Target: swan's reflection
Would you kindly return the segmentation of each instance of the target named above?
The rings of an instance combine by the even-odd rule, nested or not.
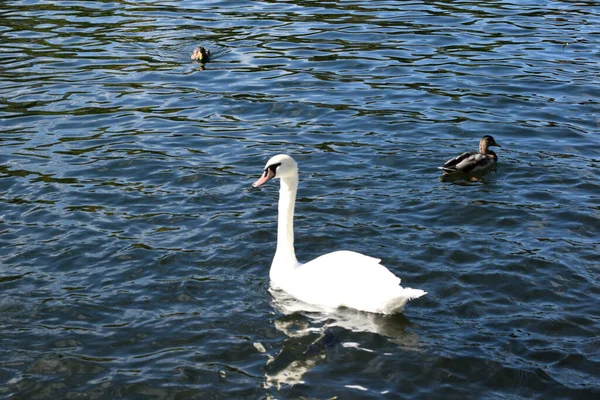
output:
[[[357,311],[352,309],[339,309],[331,310],[301,302],[282,291],[270,288],[273,299],[272,304],[276,309],[284,314],[274,322],[276,329],[282,332],[287,336],[279,353],[274,356],[270,356],[265,367],[265,388],[274,387],[278,389],[283,385],[291,385],[302,383],[304,374],[326,359],[328,350],[332,350],[337,347],[353,348],[359,351],[376,352],[353,342],[345,342],[341,339],[347,336],[346,331],[372,333],[385,336],[405,350],[419,351],[418,335],[407,329],[412,324],[401,314],[388,316]]]

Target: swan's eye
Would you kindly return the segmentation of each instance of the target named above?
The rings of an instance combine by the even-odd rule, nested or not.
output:
[[[266,168],[272,171],[273,175],[276,175],[277,169],[280,165],[281,167],[281,163],[277,163],[269,166]]]

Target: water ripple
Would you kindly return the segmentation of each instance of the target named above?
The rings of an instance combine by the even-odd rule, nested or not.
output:
[[[458,2],[217,0],[178,2],[44,2],[29,0],[0,5],[3,45],[0,54],[0,245],[0,321],[3,342],[0,393],[8,397],[39,398],[101,397],[324,398],[497,398],[589,398],[598,395],[599,302],[600,140],[597,28],[600,17],[595,1]],[[250,187],[269,156],[281,152],[291,152],[300,164],[301,180],[296,215],[296,246],[299,259],[307,260],[331,249],[350,249],[377,256],[408,285],[428,290],[428,295],[408,305],[403,315],[385,317],[344,310],[331,314],[308,312],[290,299],[269,291],[268,270],[274,249],[277,187],[273,184],[257,192]],[[475,149],[482,134],[492,134],[502,145],[497,169],[478,180],[441,177],[436,167],[448,158]],[[213,59],[202,67],[188,57],[198,44],[211,48]]]

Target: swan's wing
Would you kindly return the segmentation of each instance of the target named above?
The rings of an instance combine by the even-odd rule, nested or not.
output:
[[[388,284],[399,285],[401,280],[391,272],[384,266],[380,264],[381,260],[355,252],[349,251],[335,251],[337,252],[328,253],[300,266],[297,271],[299,275],[316,276],[332,285],[338,286],[345,285],[364,284],[368,282],[384,282]]]
[[[298,299],[309,304],[316,304],[327,308],[348,307],[364,311],[388,314],[399,311],[408,300],[422,296],[427,292],[417,289],[403,288],[400,284],[400,279],[381,264],[379,259],[348,251],[339,251],[324,255],[297,267],[289,280],[285,281],[282,289]]]

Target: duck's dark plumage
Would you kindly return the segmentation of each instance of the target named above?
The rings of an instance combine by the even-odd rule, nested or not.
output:
[[[210,51],[205,48],[201,46],[200,46],[196,48],[195,48],[193,52],[192,51],[191,59],[197,61],[201,63],[205,63],[209,61],[210,55]]]
[[[488,169],[496,164],[498,157],[493,151],[489,150],[489,146],[496,146],[501,147],[494,139],[492,136],[486,135],[481,140],[479,146],[479,152],[467,152],[447,161],[443,166],[438,167],[448,173],[472,173]]]

